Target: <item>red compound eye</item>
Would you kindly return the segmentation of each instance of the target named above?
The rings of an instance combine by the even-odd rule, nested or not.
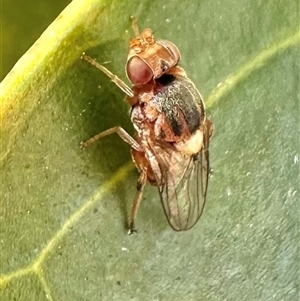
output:
[[[180,58],[180,53],[177,47],[172,42],[165,40],[158,40],[157,43],[160,44],[167,49],[170,54],[172,58],[173,62],[172,66],[169,67],[172,67],[174,66],[179,62]]]
[[[146,64],[142,59],[137,56],[132,56],[127,63],[126,70],[127,75],[129,79],[132,83],[134,85],[142,85],[148,83],[153,77],[153,72],[149,65]]]

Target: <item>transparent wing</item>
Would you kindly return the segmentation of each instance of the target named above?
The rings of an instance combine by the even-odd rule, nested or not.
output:
[[[205,127],[203,148],[198,154],[190,157],[186,157],[181,153],[171,147],[162,149],[154,154],[159,164],[161,174],[159,179],[157,178],[158,187],[165,214],[171,227],[176,231],[187,230],[194,226],[200,217],[204,207],[206,196],[208,181],[210,167],[209,166],[209,138],[210,136],[209,127]]]

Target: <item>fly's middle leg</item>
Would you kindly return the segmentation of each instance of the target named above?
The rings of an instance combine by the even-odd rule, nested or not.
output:
[[[82,149],[86,148],[87,147],[94,142],[102,138],[111,134],[116,133],[120,136],[121,139],[127,143],[134,149],[139,152],[143,152],[143,150],[139,143],[126,132],[122,127],[118,126],[117,126],[104,131],[103,131],[87,140],[80,143]]]

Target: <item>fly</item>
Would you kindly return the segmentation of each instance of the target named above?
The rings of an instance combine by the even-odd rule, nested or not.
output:
[[[126,99],[131,107],[130,117],[136,133],[132,138],[122,127],[118,126],[108,129],[81,143],[82,148],[85,148],[96,140],[116,132],[124,141],[130,145],[132,158],[140,174],[137,184],[137,190],[131,208],[128,221],[129,234],[136,232],[135,223],[137,212],[141,202],[144,188],[147,183],[157,186],[164,211],[170,226],[177,231],[187,230],[193,227],[200,217],[203,210],[206,198],[210,167],[209,162],[209,141],[213,131],[213,123],[206,117],[203,99],[192,81],[187,77],[185,72],[178,64],[180,60],[180,53],[178,49],[172,42],[165,40],[155,40],[151,29],[147,28],[140,35],[136,26],[134,26],[136,37],[130,40],[129,51],[126,66],[126,74],[133,86],[129,87],[120,79],[106,68],[84,53],[81,57],[102,71],[127,95]]]

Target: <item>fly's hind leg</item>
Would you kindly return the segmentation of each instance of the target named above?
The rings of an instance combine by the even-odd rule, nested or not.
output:
[[[131,150],[133,160],[136,166],[140,173],[140,175],[136,186],[137,190],[133,201],[131,207],[131,209],[128,220],[128,228],[129,226],[128,234],[132,234],[132,233],[136,232],[135,226],[135,222],[137,214],[142,198],[144,188],[147,182],[151,184],[156,185],[156,180],[153,171],[149,162],[144,152],[140,152],[134,149]],[[139,142],[138,136],[136,141]]]
[[[85,148],[94,142],[106,136],[111,134],[116,133],[120,136],[120,138],[130,145],[132,149],[133,158],[136,158],[135,162],[140,172],[140,176],[138,180],[137,187],[137,191],[134,198],[131,208],[131,210],[128,222],[129,229],[127,234],[131,234],[136,232],[135,225],[135,220],[140,203],[141,203],[143,191],[147,181],[147,166],[143,160],[145,160],[144,153],[143,149],[137,141],[133,138],[121,127],[117,126],[109,129],[100,133],[81,143],[81,148]]]
[[[128,228],[129,226],[128,234],[130,235],[137,231],[135,227],[135,221],[136,217],[142,198],[144,188],[147,182],[147,171],[145,170],[144,169],[141,173],[137,183],[137,190],[133,201],[131,207],[131,209],[128,222]]]

